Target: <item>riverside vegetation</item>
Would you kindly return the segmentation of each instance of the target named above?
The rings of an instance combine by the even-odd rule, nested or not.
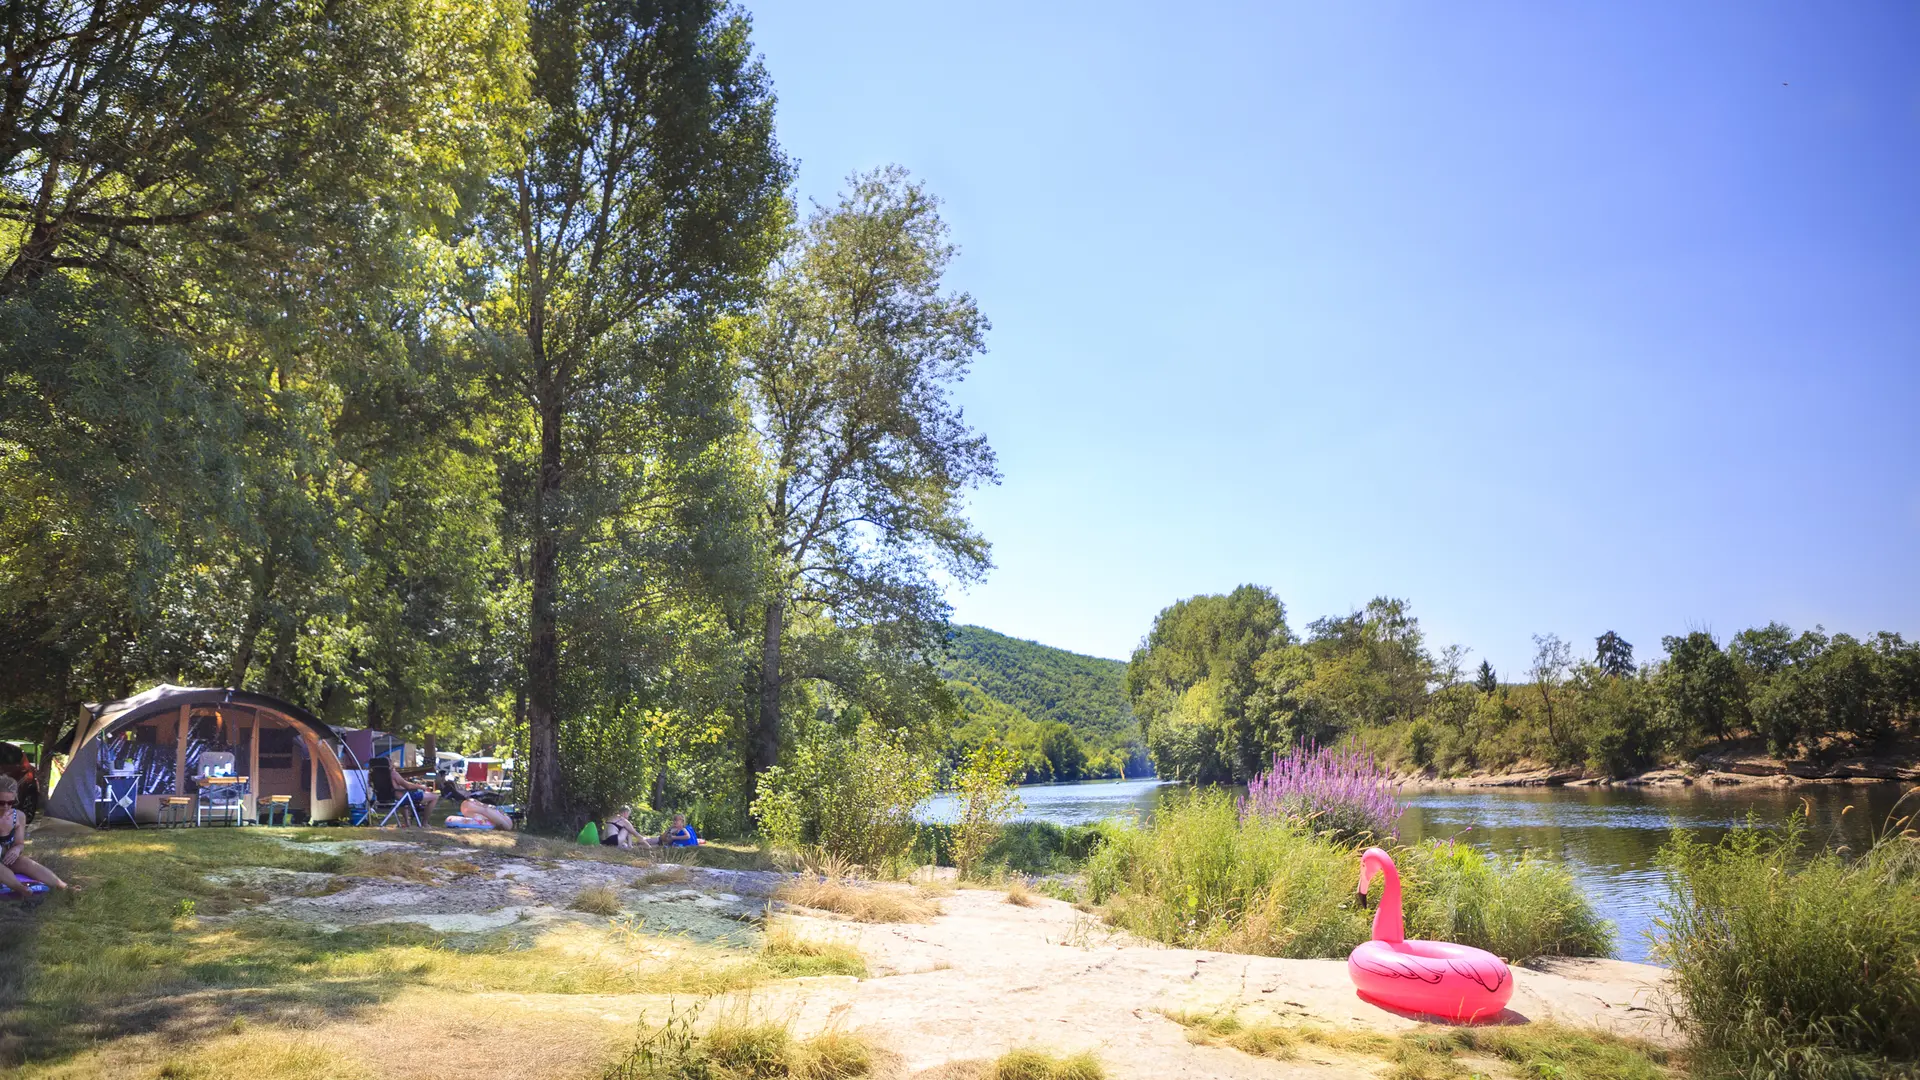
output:
[[[1406,600],[1379,597],[1353,613],[1316,619],[1297,635],[1278,596],[1249,584],[1224,595],[1191,596],[1162,610],[1128,666],[1126,686],[1159,776],[1176,780],[1244,783],[1267,768],[1274,755],[1301,741],[1356,741],[1393,766],[1448,775],[1532,763],[1624,776],[1730,738],[1752,736],[1780,755],[1841,745],[1864,752],[1897,733],[1920,734],[1920,644],[1885,631],[1865,640],[1815,629],[1796,634],[1778,623],[1739,632],[1723,643],[1701,630],[1663,639],[1664,658],[1636,665],[1633,646],[1611,631],[1598,637],[1590,660],[1553,634],[1537,636],[1534,659],[1521,677],[1503,679],[1485,662],[1470,672],[1463,647],[1432,648]]]

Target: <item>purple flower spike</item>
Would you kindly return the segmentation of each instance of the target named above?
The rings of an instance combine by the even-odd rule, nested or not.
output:
[[[1395,825],[1403,809],[1397,800],[1389,774],[1368,754],[1352,746],[1328,750],[1303,741],[1285,755],[1276,755],[1271,769],[1250,782],[1241,806],[1242,820],[1261,815],[1298,821],[1317,832],[1332,832],[1344,840],[1397,836]]]

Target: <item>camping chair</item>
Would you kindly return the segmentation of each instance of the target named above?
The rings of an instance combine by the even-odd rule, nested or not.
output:
[[[369,804],[366,821],[371,824],[378,817],[377,825],[386,826],[397,814],[410,819],[416,827],[422,825],[417,805],[413,799],[399,797],[392,783],[390,770],[376,765],[368,770]]]
[[[236,781],[234,777],[234,754],[223,751],[209,751],[201,754],[200,758],[194,820],[196,826],[202,823],[203,816],[213,820],[230,819],[233,825],[244,824],[244,800],[249,786],[246,778]]]

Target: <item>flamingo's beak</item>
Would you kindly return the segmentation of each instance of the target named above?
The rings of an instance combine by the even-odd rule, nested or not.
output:
[[[1357,900],[1359,905],[1362,909],[1366,909],[1369,905],[1369,898],[1368,893],[1365,889],[1357,890]]]

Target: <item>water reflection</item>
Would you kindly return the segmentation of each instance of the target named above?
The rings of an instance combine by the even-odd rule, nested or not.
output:
[[[1811,842],[1859,851],[1872,842],[1905,789],[1899,784],[1828,786],[1754,784],[1671,788],[1515,788],[1409,792],[1404,798],[1408,808],[1399,825],[1403,842],[1449,837],[1506,855],[1529,850],[1563,859],[1601,912],[1618,925],[1617,953],[1623,959],[1647,961],[1652,926],[1667,887],[1656,865],[1657,853],[1675,827],[1692,830],[1711,842],[1752,817],[1765,824],[1777,824],[1805,805]],[[1072,826],[1111,817],[1142,819],[1166,796],[1182,789],[1150,779],[1022,787],[1022,818]],[[924,820],[952,821],[953,801],[943,795],[923,810]],[[1902,809],[1920,811],[1920,796]]]

